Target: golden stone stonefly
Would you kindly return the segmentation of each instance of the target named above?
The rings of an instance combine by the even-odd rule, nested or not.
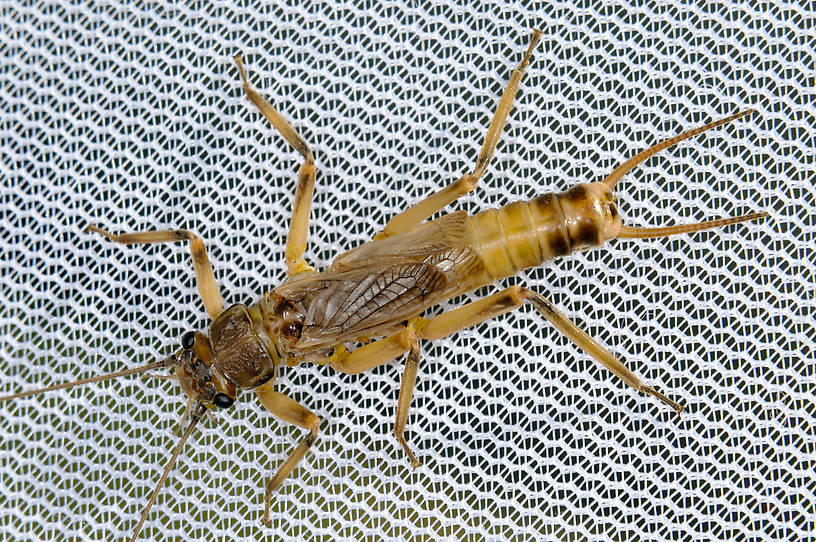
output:
[[[514,70],[490,124],[473,171],[394,217],[373,240],[338,256],[328,269],[318,273],[304,261],[316,170],[311,149],[290,124],[250,84],[239,55],[235,59],[247,98],[302,157],[285,254],[289,279],[251,306],[236,304],[225,308],[202,239],[186,230],[151,231],[114,235],[94,225],[87,228],[116,243],[129,244],[189,241],[200,297],[212,321],[207,332],[190,331],[181,336],[181,348],[160,361],[115,373],[2,397],[0,402],[157,369],[171,369],[188,399],[186,417],[190,418],[134,530],[132,540],[136,539],[162,486],[197,423],[210,408],[227,409],[234,403],[237,389],[254,390],[261,403],[276,417],[309,431],[266,485],[263,522],[269,525],[271,497],[317,440],[320,418],[299,403],[273,389],[278,366],[308,362],[331,365],[337,371],[354,375],[407,354],[393,432],[414,468],[421,464],[403,437],[420,359],[420,341],[439,339],[509,311],[528,301],[559,331],[634,389],[656,398],[680,413],[684,407],[640,380],[631,370],[562,314],[549,300],[526,287],[514,286],[429,319],[421,316],[425,309],[551,259],[596,246],[614,238],[652,238],[724,226],[768,216],[760,213],[687,225],[643,229],[623,226],[612,189],[624,174],[659,151],[688,138],[751,113],[746,110],[666,140],[634,156],[600,182],[577,185],[562,193],[548,194],[470,216],[460,210],[426,222],[429,217],[474,188],[488,167],[519,86],[542,33],[534,31],[519,66]],[[344,345],[361,339],[367,343],[349,352]]]

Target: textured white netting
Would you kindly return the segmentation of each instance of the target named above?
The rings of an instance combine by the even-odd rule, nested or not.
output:
[[[641,375],[690,408],[682,418],[611,377],[527,308],[436,343],[425,343],[407,436],[425,465],[414,472],[391,434],[403,360],[352,378],[315,365],[282,371],[279,387],[323,418],[319,443],[275,498],[272,529],[260,526],[264,482],[304,432],[274,421],[249,393],[192,438],[145,525],[144,540],[219,540],[296,539],[345,540],[548,540],[806,539],[816,531],[816,430],[814,426],[814,132],[814,13],[796,5],[674,5],[547,3],[533,10],[483,1],[476,10],[387,4],[236,8],[209,1],[84,5],[0,1],[0,395],[147,363],[175,348],[182,331],[207,325],[186,246],[121,247],[82,232],[89,222],[118,232],[184,227],[204,237],[226,301],[251,301],[283,279],[282,249],[299,158],[245,100],[230,56],[242,51],[253,83],[287,116],[315,151],[318,175],[308,258],[322,268],[339,252],[365,241],[398,211],[471,168],[498,98],[528,42],[530,26],[545,31],[489,171],[478,189],[455,206],[472,212],[598,179],[634,152],[711,119],[754,106],[759,113],[664,152],[625,177],[618,187],[623,217],[632,225],[662,225],[767,210],[772,220],[664,240],[621,242],[520,274],[516,279],[542,292]],[[183,401],[175,382],[137,377],[0,404],[0,540],[121,539],[130,535],[175,442]],[[447,307],[487,294],[487,288]]]

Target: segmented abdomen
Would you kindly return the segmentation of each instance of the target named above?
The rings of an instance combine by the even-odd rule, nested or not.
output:
[[[539,265],[545,261],[577,251],[601,245],[605,240],[615,237],[620,226],[620,220],[611,191],[601,183],[585,184],[581,183],[564,192],[546,194],[527,201],[516,202],[497,209],[491,209],[468,218],[468,225],[474,250],[479,254],[491,279],[497,279],[515,275],[519,270]]]

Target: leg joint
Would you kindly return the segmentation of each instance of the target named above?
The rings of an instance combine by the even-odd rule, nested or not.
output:
[[[305,439],[308,446],[312,445],[316,439],[319,430],[319,426],[321,421],[320,417],[310,413],[308,417],[307,421],[304,427],[310,431],[309,435]]]

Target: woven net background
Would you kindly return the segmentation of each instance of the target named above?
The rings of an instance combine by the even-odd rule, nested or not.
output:
[[[269,417],[250,393],[195,434],[147,520],[144,540],[519,540],[812,539],[816,530],[814,334],[815,14],[801,3],[760,5],[548,2],[533,8],[487,1],[474,8],[371,2],[277,7],[261,1],[244,8],[221,2],[24,2],[0,1],[0,395],[130,367],[167,355],[185,330],[207,326],[186,246],[121,247],[82,232],[91,223],[119,232],[182,227],[204,237],[226,302],[251,301],[284,279],[282,251],[299,159],[244,98],[231,55],[242,52],[253,82],[310,142],[319,167],[308,258],[323,268],[341,251],[367,240],[395,213],[471,169],[495,105],[535,26],[545,31],[489,171],[477,189],[452,207],[472,212],[602,177],[633,153],[689,128],[751,106],[759,113],[658,155],[624,178],[618,188],[623,217],[631,225],[663,225],[768,210],[771,220],[664,240],[623,241],[522,273],[516,279],[542,292],[652,384],[685,402],[690,411],[678,419],[669,409],[624,387],[527,308],[425,346],[407,435],[425,465],[414,472],[391,434],[402,360],[352,378],[315,365],[281,371],[279,387],[323,418],[317,446],[275,498],[272,529],[260,526],[264,482],[304,433]],[[184,402],[174,381],[131,378],[0,404],[0,540],[121,540],[130,535],[175,442]],[[489,293],[488,289],[448,303],[447,309]]]

